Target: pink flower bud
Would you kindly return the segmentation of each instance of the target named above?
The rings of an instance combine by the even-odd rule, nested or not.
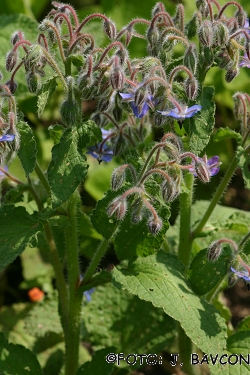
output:
[[[112,190],[117,191],[122,185],[125,179],[125,171],[127,167],[127,165],[126,164],[119,167],[117,168],[113,171],[111,179],[111,186]]]
[[[123,88],[124,82],[124,75],[123,70],[119,67],[114,67],[110,74],[110,82],[114,90],[120,90]]]
[[[201,26],[198,32],[198,34],[201,44],[205,45],[203,46],[211,47],[213,44],[213,29],[211,21],[207,20],[205,20]]]
[[[18,59],[17,52],[13,50],[9,52],[8,51],[6,58],[6,70],[10,72],[13,70],[17,62],[17,57]]]
[[[114,22],[109,19],[110,20],[105,20],[103,24],[103,27],[106,34],[111,40],[114,40],[116,37],[116,27],[114,23]]]

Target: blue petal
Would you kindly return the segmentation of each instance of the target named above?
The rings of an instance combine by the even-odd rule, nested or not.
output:
[[[14,140],[15,136],[14,134],[6,134],[0,137],[0,142],[6,141],[10,142]]]
[[[134,94],[128,93],[119,93],[119,94],[122,98],[122,99],[126,100],[135,98],[134,97]]]

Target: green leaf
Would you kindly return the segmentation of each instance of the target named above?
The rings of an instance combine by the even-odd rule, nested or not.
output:
[[[41,116],[48,102],[49,98],[53,93],[55,90],[57,85],[55,76],[51,77],[42,85],[42,86],[38,93],[37,105],[38,111],[38,117],[42,117]]]
[[[32,352],[21,345],[16,345],[12,344],[7,341],[2,333],[0,333],[0,349],[1,347],[0,356],[0,372],[4,375],[31,375],[29,374],[36,375],[42,375],[42,371],[38,361],[36,357]]]
[[[233,138],[237,140],[237,142],[240,142],[242,138],[240,134],[227,127],[225,128],[221,128],[217,129],[215,133],[213,135],[213,141],[215,142],[219,142],[226,139],[231,139]]]
[[[245,186],[248,189],[250,189],[250,170],[249,172],[250,157],[243,147],[238,147],[236,155],[238,158],[238,167],[241,168],[244,180]]]
[[[91,120],[88,120],[79,126],[78,130],[80,137],[79,141],[80,143],[79,144],[81,148],[85,148],[88,146],[92,146],[102,141],[102,133],[100,128],[95,122]]]
[[[59,143],[54,146],[52,150],[52,159],[48,169],[48,180],[50,185],[51,191],[52,205],[54,209],[69,199],[83,179],[86,177],[88,168],[86,156],[84,155],[79,147],[79,136],[75,128],[69,128],[63,134]]]
[[[22,121],[17,124],[17,128],[20,135],[20,147],[18,151],[18,155],[24,169],[26,176],[28,177],[29,175],[33,170],[36,164],[36,160],[37,152],[36,142],[32,131],[29,125]]]
[[[189,145],[190,151],[198,155],[202,152],[209,142],[214,126],[215,104],[213,100],[214,91],[214,87],[204,87],[201,96],[196,102],[202,106],[202,110],[194,116],[189,119],[189,121],[185,120],[184,125],[186,131],[190,138]]]
[[[39,222],[38,218],[38,214],[39,213],[35,212],[31,215],[28,214],[24,207],[16,207],[12,205],[5,205],[0,208],[0,229],[1,227],[0,236],[0,272],[9,264],[14,261],[15,258],[23,252],[27,244],[33,240],[35,236],[42,228],[41,224]]]
[[[192,288],[195,293],[199,295],[204,295],[216,286],[225,277],[228,272],[228,261],[230,260],[231,252],[230,247],[226,248],[223,248],[223,252],[217,261],[215,262],[208,261],[207,256],[207,249],[201,250],[194,258],[190,266],[189,273],[189,280]]]
[[[113,372],[114,364],[106,362],[106,356],[111,353],[115,353],[116,352],[116,348],[111,346],[97,351],[94,354],[91,361],[87,362],[78,369],[76,375],[98,375],[100,374],[105,375],[109,375]]]
[[[240,321],[240,322],[237,327],[237,330],[240,331],[250,331],[250,316],[247,317]]]
[[[162,311],[156,308],[150,303],[142,300],[126,291],[119,290],[110,283],[104,286],[98,286],[92,296],[91,302],[85,303],[83,319],[86,332],[83,339],[91,342],[92,346],[96,349],[105,346],[113,345],[117,348],[117,352],[132,353],[146,353],[159,352],[166,346],[170,346],[176,335],[176,322]],[[103,323],[100,325],[100,318]],[[98,325],[99,329],[95,330]],[[165,329],[161,329],[164,325]]]
[[[53,140],[55,145],[56,144],[59,143],[60,140],[65,129],[62,125],[58,124],[53,125],[49,126],[48,130],[49,130],[50,136]]]
[[[243,330],[245,331],[241,331],[237,332],[229,337],[227,340],[227,347],[230,352],[239,354],[248,355],[249,351],[250,343],[250,333],[249,329],[248,331]]]
[[[147,256],[154,253],[159,250],[161,246],[165,239],[165,234],[169,226],[168,220],[170,216],[170,211],[168,206],[163,205],[160,207],[156,207],[160,217],[165,219],[163,221],[163,226],[159,233],[155,236],[151,234],[147,225],[147,220],[145,219],[140,222],[136,224],[131,222],[131,214],[128,212],[125,218],[120,225],[119,230],[115,238],[114,244],[117,255],[120,260],[128,259],[139,256]]]
[[[225,322],[215,308],[204,300],[195,295],[187,284],[183,274],[183,266],[174,255],[160,251],[156,254],[143,258],[138,258],[125,269],[118,270],[117,268],[113,268],[113,283],[119,289],[124,289],[144,300],[149,301],[156,307],[162,308],[166,313],[178,321],[186,333],[191,339],[195,345],[205,352],[210,353],[222,352],[225,347],[226,326]]]

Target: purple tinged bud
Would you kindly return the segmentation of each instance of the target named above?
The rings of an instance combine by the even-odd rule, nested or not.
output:
[[[194,78],[188,78],[185,82],[185,88],[186,94],[188,98],[188,99],[192,100],[196,98],[198,93],[198,84],[196,79]]]
[[[204,17],[207,17],[209,13],[209,9],[207,3],[207,1],[205,0],[196,0],[196,6],[197,8],[201,13]]]
[[[151,217],[148,222],[148,227],[151,233],[151,234],[155,235],[161,230],[162,226],[162,221],[158,216],[156,217]]]
[[[183,60],[184,65],[192,72],[195,74],[197,66],[197,59],[198,61],[197,53],[197,49],[195,44],[193,43],[191,43],[185,52]]]
[[[125,217],[127,208],[127,204],[126,199],[121,199],[121,197],[117,197],[119,198],[115,198],[109,205],[107,209],[107,214],[108,216],[112,216],[114,215],[118,220],[122,220]]]
[[[17,60],[18,56],[16,51],[12,50],[13,51],[8,52],[6,58],[6,70],[9,72],[11,72],[14,68],[17,62]]]
[[[110,99],[105,97],[106,98],[100,98],[98,102],[97,109],[97,111],[101,112],[105,112],[106,111],[110,108],[111,104]]]
[[[114,23],[114,22],[109,19],[107,20],[105,20],[103,24],[103,27],[106,34],[111,40],[114,40],[116,37],[116,27]]]
[[[207,20],[205,20],[198,31],[199,41],[200,39],[201,44],[205,46],[210,47],[213,45],[213,27],[211,21]]]
[[[120,90],[123,88],[124,82],[124,74],[123,70],[119,67],[114,67],[111,72],[110,75],[110,82],[114,90]]]
[[[229,68],[232,64],[232,60],[229,54],[227,49],[222,48],[220,52],[217,55],[217,56],[219,59],[219,67],[223,69],[224,68]]]
[[[14,94],[16,90],[18,85],[17,84],[14,80],[10,80],[5,83],[5,84],[9,89],[12,95],[13,94]]]
[[[20,40],[24,38],[24,34],[22,32],[16,31],[12,34],[11,39],[11,43],[13,46]]]
[[[197,175],[198,178],[204,183],[208,183],[210,180],[211,176],[209,170],[209,169],[206,164],[206,163],[199,159],[195,164],[195,171]]]
[[[214,241],[213,244],[212,242],[208,248],[207,256],[208,260],[213,262],[218,260],[218,259],[220,256],[222,251],[222,247],[220,242],[218,241]]]

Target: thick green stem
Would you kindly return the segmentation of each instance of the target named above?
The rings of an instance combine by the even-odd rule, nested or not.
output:
[[[87,283],[91,278],[95,272],[98,266],[101,259],[105,253],[107,249],[109,244],[109,240],[103,239],[98,248],[88,268],[86,272],[82,283]]]
[[[191,340],[186,334],[182,328],[179,323],[178,330],[178,334],[179,350],[180,360],[182,364],[182,369],[186,374],[191,375],[196,375],[197,373],[194,366],[191,363],[191,354],[193,351],[192,341]]]
[[[234,172],[237,167],[238,162],[236,157],[234,157],[229,167],[220,184],[211,201],[204,215],[192,234],[193,239],[199,235],[207,222],[215,207],[219,201],[225,190]]]
[[[180,230],[179,243],[178,256],[179,260],[183,263],[186,269],[185,273],[187,273],[190,257],[192,244],[191,237],[191,214],[193,186],[193,181],[194,179],[192,173],[186,173],[185,180],[186,187],[180,195]]]
[[[56,281],[56,283],[59,295],[59,300],[60,310],[62,318],[62,323],[65,335],[66,336],[67,321],[68,309],[68,293],[66,284],[61,263],[59,258],[58,253],[54,239],[52,234],[51,229],[48,223],[44,223],[44,229],[47,242],[50,250]]]
[[[68,202],[68,215],[70,223],[66,230],[66,252],[68,268],[69,301],[68,323],[66,341],[66,352],[65,375],[75,375],[78,367],[79,350],[80,340],[80,316],[81,310],[82,294],[78,293],[78,289],[80,280],[80,273],[78,257],[77,228],[77,219],[76,215],[77,201],[77,196],[75,193]]]

